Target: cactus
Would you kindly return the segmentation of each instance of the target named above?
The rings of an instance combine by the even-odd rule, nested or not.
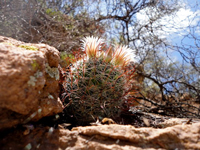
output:
[[[90,123],[96,119],[96,117],[102,118],[107,117],[113,118],[119,115],[122,105],[128,98],[127,94],[134,89],[130,81],[132,81],[134,74],[134,70],[126,70],[129,63],[126,54],[127,47],[119,46],[113,51],[111,47],[104,51],[104,43],[102,39],[92,37],[88,37],[83,40],[83,45],[82,49],[85,51],[85,55],[80,58],[69,68],[69,72],[68,76],[65,81],[64,86],[67,95],[65,98],[66,108],[65,110],[68,115],[72,115],[81,125]]]

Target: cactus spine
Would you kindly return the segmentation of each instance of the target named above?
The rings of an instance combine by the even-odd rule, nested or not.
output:
[[[133,88],[129,81],[131,81],[133,76],[134,70],[126,70],[129,63],[126,54],[127,47],[121,46],[116,47],[113,51],[111,47],[104,51],[103,50],[104,43],[102,39],[91,37],[87,37],[83,39],[83,44],[82,48],[85,53],[81,59],[77,60],[70,68],[69,75],[66,79],[64,86],[67,93],[68,102],[68,106],[66,108],[67,113],[74,116],[77,121],[81,124],[86,124],[91,122],[97,117],[101,118],[108,117],[113,118],[119,115],[122,105],[126,99],[127,93],[133,89]]]

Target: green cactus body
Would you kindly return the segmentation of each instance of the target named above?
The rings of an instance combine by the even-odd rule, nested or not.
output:
[[[73,115],[76,120],[82,125],[87,124],[94,121],[97,117],[101,118],[108,117],[113,118],[119,115],[122,105],[124,101],[124,97],[127,92],[127,86],[129,82],[127,79],[127,75],[125,71],[122,66],[116,65],[111,60],[107,61],[106,59],[107,57],[106,53],[103,52],[98,55],[96,53],[95,55],[91,54],[92,57],[87,57],[87,59],[82,59],[77,62],[70,67],[70,72],[65,82],[64,86],[68,96],[65,101],[66,105],[69,104],[65,110],[68,115]]]
[[[120,100],[123,95],[123,90],[125,82],[125,77],[120,75],[124,74],[119,68],[110,63],[107,63],[100,58],[94,59],[90,59],[84,63],[80,63],[78,67],[73,70],[70,77],[67,80],[66,84],[66,88],[70,93],[69,98],[73,101],[68,109],[72,109],[73,114],[79,121],[84,122],[94,121],[92,117],[111,117],[119,113],[119,108],[122,104],[122,100]],[[82,121],[79,119],[83,119]]]

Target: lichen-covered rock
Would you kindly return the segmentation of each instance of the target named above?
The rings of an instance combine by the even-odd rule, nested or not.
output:
[[[37,120],[43,117],[55,114],[62,111],[62,104],[58,98],[59,92],[59,73],[58,69],[59,59],[59,52],[54,48],[44,44],[33,44],[21,42],[13,39],[0,36],[0,115],[0,129],[10,127],[17,124],[21,123],[25,123],[31,120],[32,121]]]
[[[200,123],[196,123],[188,125],[178,125],[162,129],[148,128],[136,128],[132,126],[128,125],[119,125],[115,124],[111,125],[106,125],[82,127],[73,128],[73,132],[66,129],[55,129],[52,127],[37,127],[34,129],[27,132],[27,128],[17,130],[13,132],[11,132],[5,136],[0,135],[0,149],[3,150],[11,149],[15,150],[28,149],[26,150],[35,149],[42,150],[46,149],[51,150],[59,149],[66,150],[126,150],[141,150],[170,149],[200,149],[200,140],[199,136],[200,132]]]

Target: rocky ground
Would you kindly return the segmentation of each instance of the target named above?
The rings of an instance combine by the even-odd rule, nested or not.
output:
[[[46,149],[50,150],[61,149],[75,149],[100,150],[104,149],[108,150],[119,149],[178,149],[200,149],[200,120],[191,118],[174,118],[141,111],[132,111],[122,114],[116,121],[109,118],[105,118],[102,120],[96,120],[87,126],[82,127],[75,124],[66,118],[62,111],[64,107],[59,98],[59,74],[58,69],[59,59],[59,52],[54,48],[44,44],[32,44],[20,42],[13,39],[0,36],[0,115],[0,150],[23,150]]]
[[[59,149],[91,149],[91,150],[95,149],[99,150],[106,149],[106,150],[111,149],[169,149],[200,149],[200,141],[199,137],[200,129],[200,123],[184,124],[184,123],[177,125],[172,126],[173,122],[169,127],[163,127],[168,125],[162,124],[163,128],[156,129],[151,127],[146,127],[136,128],[131,125],[121,125],[115,124],[94,126],[76,127],[71,130],[66,129],[62,126],[56,129],[54,127],[42,126],[43,125],[34,126],[30,124],[14,129],[8,132],[1,135],[1,139],[0,144],[2,150],[13,149],[13,150],[30,149],[46,149],[50,150]]]

